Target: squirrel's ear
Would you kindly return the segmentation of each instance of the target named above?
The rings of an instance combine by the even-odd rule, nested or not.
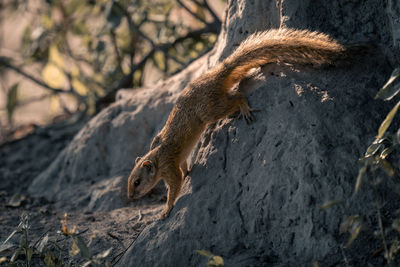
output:
[[[142,163],[142,167],[145,167],[149,170],[151,170],[153,166],[153,165],[152,161],[148,160],[146,160]]]
[[[135,161],[135,164],[139,163],[137,162],[141,160],[141,157],[137,157]]]

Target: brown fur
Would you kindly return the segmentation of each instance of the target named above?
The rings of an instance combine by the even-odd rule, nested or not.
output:
[[[260,66],[271,63],[310,64],[316,65],[333,64],[336,60],[345,56],[346,49],[328,36],[324,34],[302,30],[279,29],[254,34],[247,39],[227,58],[221,63],[190,83],[181,93],[164,127],[152,142],[149,152],[142,158],[138,158],[135,166],[130,175],[128,182],[128,198],[135,199],[142,197],[163,177],[169,189],[167,203],[161,218],[167,217],[172,209],[181,189],[184,176],[187,172],[186,159],[207,125],[239,111],[247,121],[252,120],[251,113],[247,100],[240,92],[230,90],[235,84],[242,80],[251,69]]]

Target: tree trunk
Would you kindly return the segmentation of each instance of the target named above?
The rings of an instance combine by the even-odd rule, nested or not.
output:
[[[358,170],[357,160],[375,135],[387,109],[382,102],[373,99],[377,91],[384,83],[394,66],[400,63],[399,4],[394,0],[375,0],[359,1],[337,0],[306,1],[238,0],[228,2],[224,24],[215,49],[175,76],[156,86],[131,93],[127,91],[120,92],[118,101],[90,121],[46,171],[36,178],[29,189],[30,194],[44,196],[57,201],[58,205],[67,205],[72,197],[74,207],[86,207],[90,210],[112,210],[126,205],[119,197],[119,189],[133,165],[135,157],[145,154],[152,139],[162,127],[177,96],[187,83],[227,56],[251,33],[281,27],[315,30],[329,34],[343,43],[372,43],[374,53],[343,67],[316,69],[301,67],[266,67],[248,81],[241,84],[246,91],[251,106],[261,111],[255,113],[256,121],[250,125],[235,118],[228,118],[208,127],[191,157],[192,170],[180,198],[168,219],[147,226],[120,262],[120,266],[196,266],[204,264],[205,259],[196,253],[195,249],[203,249],[223,257],[227,266],[293,266],[310,265],[317,260],[323,267],[343,262],[342,247],[348,237],[337,232],[345,214],[337,207],[324,212],[318,207],[329,200],[350,198]],[[346,250],[349,258],[358,264],[372,259],[373,245],[360,245],[355,248]],[[362,204],[353,206],[350,211],[373,215],[370,206]],[[358,203],[368,203],[371,198],[368,192],[357,196]]]

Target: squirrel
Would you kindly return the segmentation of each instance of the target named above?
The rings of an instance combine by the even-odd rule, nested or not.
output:
[[[285,63],[301,65],[310,64],[318,66],[335,64],[336,61],[351,56],[353,49],[340,44],[326,34],[304,30],[282,29],[275,29],[253,34],[240,44],[234,52],[219,64],[189,83],[185,89],[181,92],[162,130],[152,141],[149,152],[142,157],[138,157],[128,179],[128,199],[140,199],[151,190],[162,178],[167,183],[168,193],[166,205],[161,217],[163,219],[168,217],[180,192],[184,178],[188,172],[186,160],[192,150],[197,143],[206,126],[239,111],[247,122],[251,122],[253,118],[247,99],[240,91],[231,90],[233,86],[245,78],[249,71],[254,68],[273,63]]]

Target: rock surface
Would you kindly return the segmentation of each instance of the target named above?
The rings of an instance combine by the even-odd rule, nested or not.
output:
[[[146,227],[118,264],[122,266],[197,266],[204,263],[204,259],[193,250],[200,249],[208,250],[223,257],[227,266],[260,266],[270,264],[281,266],[310,264],[314,261],[322,262],[322,267],[342,261],[341,245],[344,239],[338,235],[338,228],[344,213],[337,207],[325,212],[319,209],[320,205],[332,199],[349,197],[352,193],[358,169],[357,160],[373,137],[387,110],[381,102],[373,100],[374,95],[388,77],[394,64],[399,64],[398,35],[395,25],[400,14],[396,8],[389,9],[381,0],[368,0],[361,4],[355,1],[295,1],[238,0],[228,2],[224,27],[214,49],[179,74],[156,86],[134,92],[124,91],[119,94],[120,100],[90,121],[46,170],[36,177],[29,189],[30,195],[46,197],[60,205],[92,211],[109,211],[126,206],[119,193],[136,157],[145,153],[152,139],[162,127],[179,93],[189,81],[226,56],[250,33],[281,26],[322,31],[349,43],[370,42],[378,47],[374,53],[349,66],[316,70],[303,67],[264,67],[259,74],[241,85],[246,92],[252,107],[261,110],[255,114],[257,121],[250,125],[234,118],[228,118],[209,126],[190,159],[193,168],[187,180],[181,197],[167,220],[155,222]],[[369,261],[366,256],[351,253],[355,262]],[[353,208],[369,214],[367,205]],[[360,194],[359,199],[368,202],[369,194]]]

